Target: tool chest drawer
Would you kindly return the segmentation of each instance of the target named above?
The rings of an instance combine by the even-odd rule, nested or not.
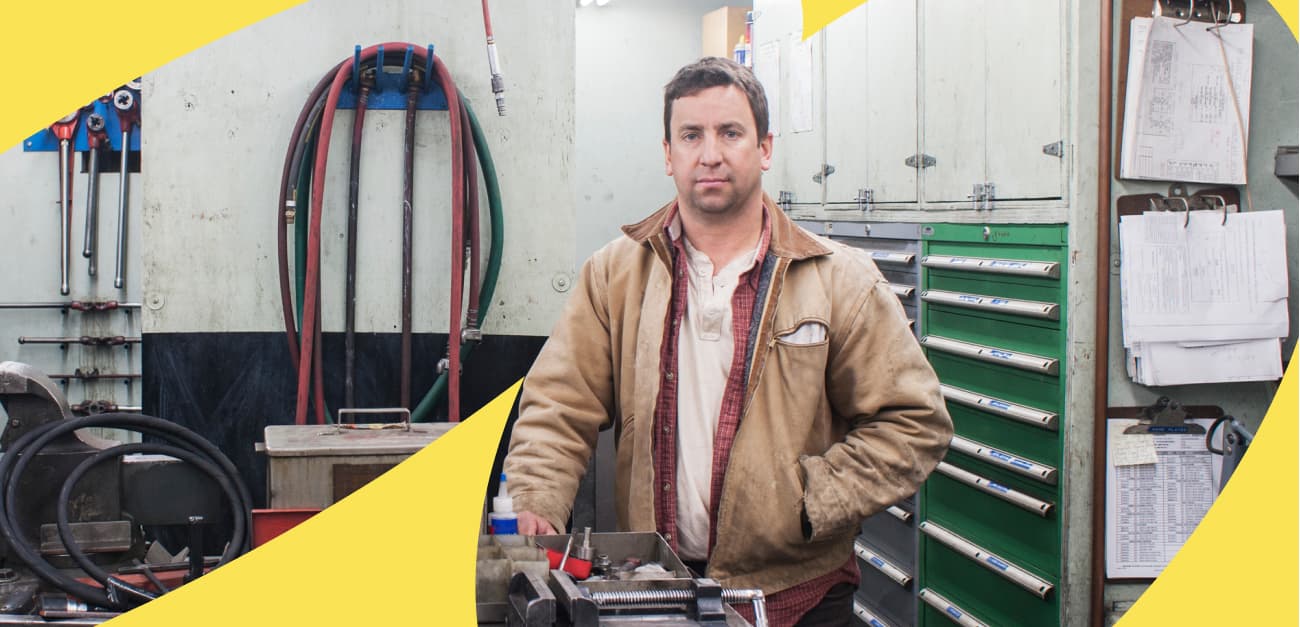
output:
[[[1053,580],[1042,577],[1041,573],[1035,575],[1053,586],[1044,599],[1010,578],[980,564],[986,564],[957,551],[934,538],[923,535],[921,541],[923,567],[929,575],[922,589],[934,589],[962,612],[978,618],[981,623],[992,626],[1039,626],[1056,624],[1059,620],[1058,596]],[[939,610],[922,599],[921,625],[947,625],[955,622],[949,613]],[[1009,568],[1020,566],[1008,564]]]
[[[892,512],[882,511],[864,520],[861,527],[860,539],[864,539],[887,560],[903,565],[905,569],[913,572],[916,554],[915,517],[908,514],[908,521],[901,520]]]
[[[1054,430],[1045,429],[980,411],[955,402],[948,398],[947,406],[953,421],[956,435],[974,441],[981,442],[1019,456],[1057,466],[1061,464],[1059,434]]]
[[[926,521],[958,533],[970,541],[1007,560],[1045,572],[1057,572],[1060,566],[1059,544],[1060,536],[1054,490],[1051,486],[1033,485],[1033,481],[1024,481],[977,462],[973,463],[950,454],[945,466],[931,475],[926,490]],[[980,479],[983,487],[977,487],[972,478]]]
[[[1063,395],[1063,379],[1057,376],[991,364],[957,354],[926,349],[927,357],[942,383],[985,394],[1049,412],[1060,412]]]
[[[853,604],[854,624],[858,626],[873,627],[903,627],[914,624],[914,611],[909,610],[907,617],[899,619],[891,619],[887,611],[880,609],[877,605],[877,600],[868,598],[860,594],[855,594]],[[906,605],[910,606],[913,600],[912,596],[908,594],[903,599]]]
[[[1057,364],[1037,370],[1050,374],[1059,373],[1059,360],[1063,351],[1060,329],[985,315],[962,313],[926,304],[924,313],[926,333],[922,337],[931,336],[968,344],[972,344],[990,349],[979,354],[964,351],[970,350],[963,346],[938,346],[932,347],[945,352],[958,354],[1001,367],[1031,369],[1030,362],[1016,361],[1021,358],[1036,358]]]
[[[871,259],[894,291],[915,331],[919,318],[921,267],[921,225],[912,223],[873,223],[838,221],[817,221],[803,220],[796,223],[805,229],[861,251],[864,257]]]

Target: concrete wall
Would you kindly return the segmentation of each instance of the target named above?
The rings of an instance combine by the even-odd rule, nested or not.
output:
[[[717,0],[614,0],[605,7],[589,6],[576,10],[576,166],[574,172],[576,192],[576,258],[579,263],[600,247],[617,236],[621,225],[637,221],[676,196],[671,177],[665,176],[662,145],[663,134],[662,113],[663,87],[680,67],[700,57],[701,51],[701,17],[720,6],[740,6],[748,3]]]
[[[146,332],[276,331],[281,328],[276,253],[276,200],[283,157],[292,125],[311,88],[330,67],[352,53],[353,46],[392,41],[432,43],[481,119],[499,172],[506,217],[506,250],[494,306],[483,327],[491,334],[546,335],[566,296],[553,283],[566,286],[573,267],[574,216],[571,178],[574,158],[573,1],[551,0],[498,6],[493,22],[507,88],[508,117],[498,118],[493,108],[480,5],[393,0],[377,3],[316,0],[258,23],[169,64],[145,78],[146,118],[143,255]],[[398,329],[400,293],[400,226],[403,111],[369,111],[366,120],[361,180],[357,331],[392,332]],[[446,112],[420,112],[416,134],[414,331],[446,332],[448,304],[450,193],[448,122]],[[347,149],[352,127],[352,112],[341,112],[335,123],[322,227],[324,331],[341,331],[347,195]]]

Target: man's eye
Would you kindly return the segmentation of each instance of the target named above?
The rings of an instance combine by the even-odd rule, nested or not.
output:
[[[736,139],[741,136],[740,132],[735,130],[729,130],[725,132],[725,136],[730,139]]]
[[[690,132],[682,134],[682,139],[686,141],[693,141],[699,138],[699,133]]]

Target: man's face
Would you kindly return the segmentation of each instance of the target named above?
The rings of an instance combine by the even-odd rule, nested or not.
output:
[[[735,213],[761,193],[761,173],[771,167],[772,135],[758,139],[755,120],[744,92],[731,85],[708,88],[690,96],[677,99],[672,104],[669,140],[664,142],[666,173],[674,178],[679,201],[686,209],[719,216]]]

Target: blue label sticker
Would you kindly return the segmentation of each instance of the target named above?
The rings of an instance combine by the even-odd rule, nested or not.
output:
[[[989,405],[996,408],[1004,410],[1011,410],[1011,404],[999,400],[991,399],[988,402]]]
[[[867,623],[873,627],[885,627],[882,623],[875,619],[870,619]]]
[[[960,620],[963,616],[962,612],[951,606],[946,607],[946,613]]]
[[[998,298],[993,298],[990,302],[995,305],[1004,305],[1010,302],[1008,299]]]
[[[1013,466],[1028,470],[1032,468],[1032,464],[1023,460],[1017,459],[1011,459],[1010,462]]]
[[[990,456],[1003,461],[1010,462],[1014,459],[1011,456],[1004,453],[995,449],[990,449],[988,452],[989,456]]]
[[[997,558],[989,555],[986,559],[987,562],[997,568],[1004,571],[1008,569],[1009,565]]]
[[[958,296],[959,300],[966,302],[978,303],[980,300],[978,297],[969,295],[962,294]]]
[[[1002,485],[995,482],[989,481],[987,485],[992,489],[1003,493],[1007,493],[1010,489]]]
[[[1014,354],[1009,352],[996,349],[990,349],[990,355],[1002,359],[1009,359],[1013,358]]]
[[[878,567],[884,568],[885,564],[880,558],[874,556],[869,559],[870,563]]]

